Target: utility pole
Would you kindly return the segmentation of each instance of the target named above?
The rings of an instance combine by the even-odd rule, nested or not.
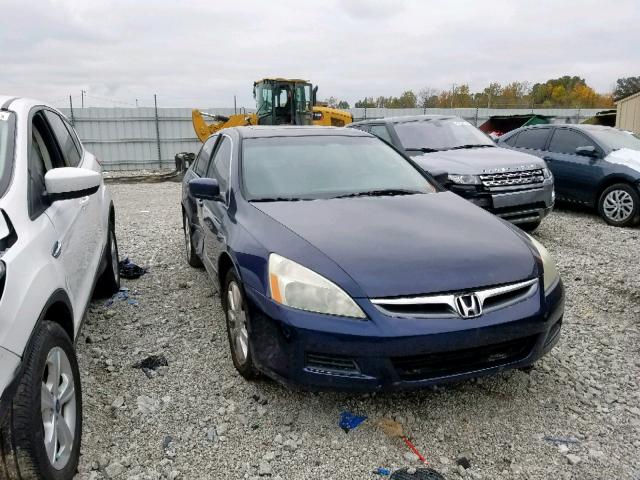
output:
[[[138,108],[138,100],[136,97],[135,102],[136,108]]]
[[[72,126],[75,126],[74,112],[73,111],[72,96],[70,95],[69,94],[70,112],[71,118],[71,122]]]
[[[452,85],[451,102],[451,108],[453,109],[454,102],[455,88],[456,86],[454,82]]]
[[[85,90],[81,90],[81,108],[84,108],[84,96],[86,93],[86,91]]]
[[[234,114],[237,114],[236,101],[236,95],[234,95]]]

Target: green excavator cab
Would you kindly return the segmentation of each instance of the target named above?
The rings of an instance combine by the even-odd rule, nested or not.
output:
[[[267,78],[255,82],[253,91],[257,107],[256,115],[258,125],[312,125],[313,118],[314,90],[308,81],[297,79]]]

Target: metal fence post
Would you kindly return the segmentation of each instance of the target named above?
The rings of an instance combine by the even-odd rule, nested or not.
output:
[[[154,94],[154,98],[155,120],[156,131],[157,149],[157,153],[158,157],[159,169],[162,169],[161,147],[160,138],[159,122],[157,102],[157,96],[158,95]]]

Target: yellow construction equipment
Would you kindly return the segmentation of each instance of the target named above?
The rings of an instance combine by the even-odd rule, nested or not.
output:
[[[323,106],[316,102],[317,85],[315,89],[309,81],[298,79],[267,78],[254,82],[253,91],[257,109],[255,113],[243,114],[236,114],[228,116],[214,115],[201,112],[196,109],[192,110],[192,120],[195,131],[199,139],[203,142],[211,135],[217,131],[227,127],[251,125],[308,125],[343,126],[353,121],[351,114],[345,111]],[[211,119],[212,123],[207,123],[205,117]]]

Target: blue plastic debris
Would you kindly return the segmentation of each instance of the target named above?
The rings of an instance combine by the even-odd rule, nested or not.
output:
[[[383,467],[378,467],[373,473],[381,476],[387,476],[391,475],[391,470]]]
[[[127,301],[128,305],[138,306],[138,301],[133,299],[129,299],[129,288],[125,287],[121,287],[118,292],[114,294],[114,295],[105,302],[104,306],[107,308],[111,307],[114,303],[122,301]],[[133,292],[134,295],[138,294],[138,292]]]
[[[347,411],[341,413],[340,418],[339,424],[340,428],[344,430],[346,434],[352,429],[354,429],[360,425],[363,421],[367,419],[367,416],[359,416]]]

